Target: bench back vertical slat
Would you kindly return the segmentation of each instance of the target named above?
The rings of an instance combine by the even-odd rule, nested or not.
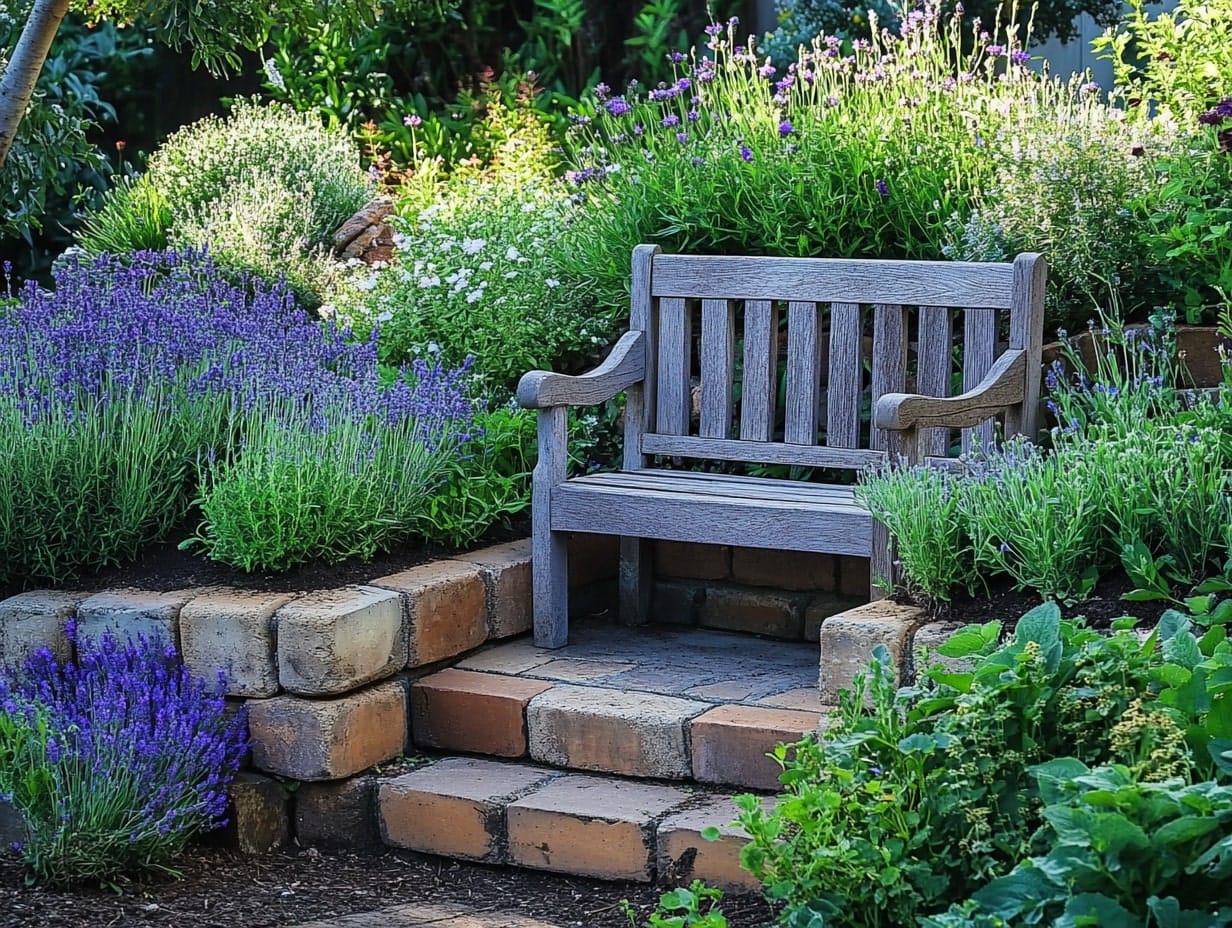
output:
[[[726,439],[730,435],[733,413],[735,323],[734,308],[730,301],[706,299],[702,302],[701,315],[700,371],[701,391],[700,437]]]
[[[645,332],[643,343],[646,347],[647,359],[643,381],[626,392],[623,462],[624,470],[635,470],[645,466],[646,458],[642,451],[642,438],[648,429],[650,414],[656,408],[656,374],[653,361],[653,347],[657,342],[658,323],[652,293],[652,273],[654,260],[661,250],[657,245],[642,244],[635,247],[632,257],[631,278],[631,303],[630,330]]]
[[[1042,363],[1044,304],[1047,270],[1045,258],[1037,254],[1018,255],[1013,264],[1013,299],[1010,316],[1009,348],[1026,351],[1028,371],[1038,371]],[[1040,377],[1028,375],[1022,408],[1008,411],[1006,421],[1006,433],[1035,436],[1038,426]]]
[[[924,306],[919,309],[918,324],[918,359],[916,392],[927,395],[941,397],[949,396],[953,369],[952,319],[948,307]],[[925,429],[920,438],[922,453],[927,456],[944,456],[948,452],[950,433],[948,429]]]
[[[827,446],[839,448],[859,448],[862,384],[862,321],[860,305],[848,303],[834,303],[831,307],[828,368],[827,419]]]
[[[991,368],[997,355],[998,311],[994,309],[979,308],[966,310],[964,323],[963,364],[963,392],[975,389]],[[966,454],[976,445],[991,446],[995,436],[995,421],[989,420],[974,427],[963,430],[962,449]]]
[[[772,302],[763,300],[745,302],[744,321],[743,380],[741,394],[740,423],[740,440],[768,442],[773,436],[777,391],[778,313]]]
[[[905,391],[908,346],[907,339],[907,316],[903,306],[896,304],[875,304],[874,309],[874,323],[872,371],[872,402],[874,406],[879,398],[886,393],[901,392]],[[881,451],[895,451],[891,448],[890,434],[884,430],[873,427],[870,438],[870,448]]]
[[[784,441],[793,444],[815,444],[817,439],[819,392],[821,380],[820,362],[821,352],[819,316],[817,303],[792,301],[788,306],[788,331],[785,422]]]
[[[690,422],[691,402],[691,375],[692,319],[685,299],[672,297],[660,299],[657,370],[657,402],[655,431],[661,434],[680,435],[687,434]]]

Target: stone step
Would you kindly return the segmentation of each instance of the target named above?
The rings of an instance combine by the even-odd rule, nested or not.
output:
[[[411,737],[417,748],[528,760],[551,766],[638,778],[683,781],[770,791],[776,789],[781,768],[769,755],[779,743],[793,743],[824,726],[828,711],[817,698],[815,652],[783,657],[783,643],[756,641],[718,633],[688,633],[688,640],[698,647],[730,648],[743,659],[720,653],[706,673],[694,673],[705,662],[678,660],[660,639],[619,635],[619,661],[604,652],[610,629],[566,649],[572,653],[540,651],[524,642],[514,642],[483,652],[453,667],[416,680],[411,687]],[[757,650],[766,647],[768,659],[758,663]]]
[[[739,854],[748,837],[734,824],[738,808],[729,794],[692,786],[571,772],[518,762],[468,757],[446,757],[423,767],[377,780],[377,806],[381,835],[386,845],[445,857],[605,879],[678,884],[697,878],[731,890],[755,890],[759,885],[739,867]],[[721,838],[712,842],[701,838],[703,828],[718,827]]]

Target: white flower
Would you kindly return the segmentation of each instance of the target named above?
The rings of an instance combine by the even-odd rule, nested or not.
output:
[[[484,293],[484,288],[478,288],[469,292],[466,297],[467,304],[472,304],[483,298]]]
[[[483,261],[479,266],[479,271],[486,271],[491,270],[493,266],[493,262],[489,261]]]
[[[560,281],[556,279],[552,278],[547,278],[544,282],[549,289],[553,289],[560,286]]]
[[[474,255],[480,252],[486,246],[486,240],[482,239],[475,239],[467,238],[462,241],[461,246],[464,253],[468,255]]]
[[[503,276],[505,279],[510,280],[517,278],[519,275],[517,271],[511,270],[512,271],[505,272]]]
[[[440,278],[435,276],[424,276],[419,279],[418,284],[419,288],[427,289],[439,286],[440,282]]]
[[[427,352],[431,354],[440,354],[441,349],[438,343],[433,342],[429,342],[426,348]]]
[[[392,320],[393,316],[392,311],[386,310],[376,316],[376,321],[380,323],[384,323]]]
[[[371,291],[377,286],[377,275],[373,274],[363,279],[355,281],[355,285],[359,290],[367,292]]]
[[[507,249],[505,256],[508,261],[517,261],[521,256],[520,251],[515,247],[511,245]]]

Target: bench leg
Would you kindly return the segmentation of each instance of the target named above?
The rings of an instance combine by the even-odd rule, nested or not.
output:
[[[650,604],[653,587],[653,564],[649,542],[641,538],[621,537],[620,544],[619,586],[619,609],[621,622],[626,625],[643,625],[649,621]]]
[[[874,520],[872,530],[872,546],[870,570],[870,600],[875,601],[885,598],[892,592],[896,579],[894,575],[893,556],[889,532],[886,526],[878,520]]]
[[[532,570],[534,641],[535,647],[553,649],[564,646],[568,640],[568,582],[566,537],[560,533],[545,531],[534,536]]]

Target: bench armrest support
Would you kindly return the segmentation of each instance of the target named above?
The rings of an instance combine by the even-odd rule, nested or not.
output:
[[[643,380],[645,375],[645,337],[642,331],[630,331],[620,338],[607,358],[596,368],[582,375],[573,376],[544,371],[532,371],[522,376],[517,389],[517,399],[524,408],[547,409],[560,406],[593,405],[605,402],[630,386]]]
[[[1027,357],[1024,350],[1009,350],[1000,356],[983,380],[972,390],[956,397],[940,398],[916,394],[888,393],[877,399],[874,416],[876,426],[882,429],[899,431],[935,427],[963,428],[973,426],[1024,400]]]

